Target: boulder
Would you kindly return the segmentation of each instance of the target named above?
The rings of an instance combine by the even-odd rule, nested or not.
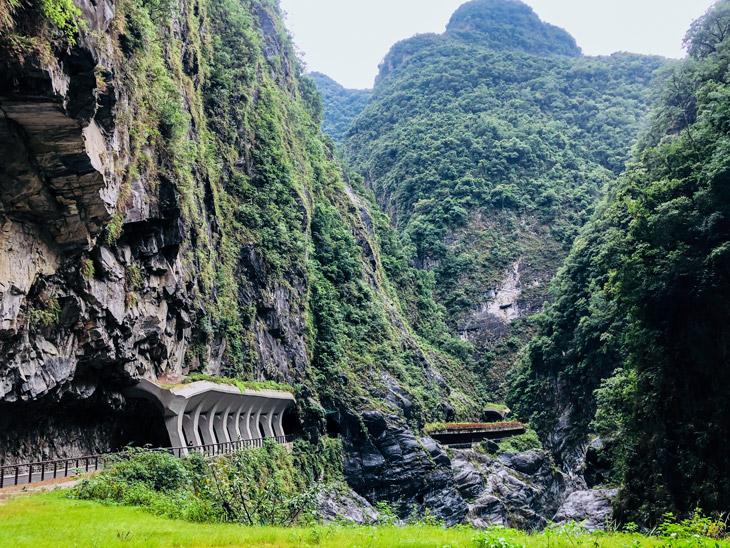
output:
[[[562,524],[570,522],[577,522],[590,531],[603,529],[613,520],[613,512],[612,503],[617,494],[617,489],[592,489],[588,490],[576,491],[568,495],[553,519],[554,523]]]
[[[322,490],[318,493],[316,503],[318,516],[325,522],[346,522],[361,525],[375,524],[379,518],[379,514],[366,499],[356,493],[345,484],[339,483]]]

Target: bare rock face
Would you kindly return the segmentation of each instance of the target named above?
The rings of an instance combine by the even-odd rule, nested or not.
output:
[[[337,484],[320,491],[317,496],[317,513],[324,522],[331,523],[348,523],[360,525],[368,525],[376,523],[379,518],[379,513],[367,500],[356,493],[345,484]]]
[[[595,489],[571,492],[567,497],[554,517],[554,522],[560,524],[571,522],[577,522],[590,531],[605,529],[613,521],[613,512],[612,503],[617,495],[617,489]]]
[[[454,455],[451,461],[457,487],[468,505],[465,521],[477,527],[496,525],[532,530],[544,528],[560,505],[563,496],[564,478],[554,467],[547,452],[533,450],[517,454],[489,455],[472,450],[453,450]]]
[[[459,327],[462,339],[477,342],[488,336],[493,339],[497,339],[507,334],[509,324],[523,315],[521,298],[522,290],[521,261],[517,260],[504,274],[504,278],[498,286],[488,289],[485,294],[485,301],[472,311]]]
[[[87,247],[109,219],[114,208],[119,181],[114,176],[115,135],[104,131],[96,122],[98,90],[94,71],[96,62],[90,50],[78,46],[63,60],[41,60],[40,56],[28,55],[22,60],[4,57],[1,64],[2,72],[11,76],[0,84],[0,154],[6,160],[0,170],[0,202],[5,216],[41,225],[59,247]]]
[[[359,422],[356,417],[348,417],[341,421],[344,432],[345,465],[345,477],[354,490],[370,501],[386,500],[400,517],[404,518],[426,512],[450,525],[461,523],[468,509],[454,483],[449,457],[440,445],[428,437],[418,438],[395,416],[386,415],[378,411],[367,411],[362,414],[362,420],[367,430],[368,438],[358,437]]]

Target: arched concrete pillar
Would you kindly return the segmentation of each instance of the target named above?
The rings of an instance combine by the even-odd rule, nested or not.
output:
[[[182,423],[183,430],[186,441],[185,445],[189,446],[191,445],[198,446],[203,444],[195,425],[194,414],[194,408],[192,411],[183,414]]]
[[[250,439],[249,424],[249,413],[248,402],[242,408],[239,417],[239,429],[241,436],[241,440],[246,440]]]
[[[250,440],[258,438],[258,435],[252,427],[253,420],[256,413],[255,400],[256,399],[247,397],[246,400],[246,407],[241,420],[243,439]]]
[[[216,440],[215,443],[221,444],[230,441],[227,436],[227,432],[225,432],[224,413],[227,406],[227,399],[223,397],[216,400],[209,412],[210,417],[209,422],[209,426],[212,438]]]
[[[236,402],[241,398],[232,396],[225,396],[221,401],[220,412],[216,417],[214,428],[217,437],[220,443],[229,443],[238,439],[230,436],[230,427],[232,424],[232,415]]]
[[[210,422],[211,395],[207,394],[202,396],[199,400],[194,413],[193,414],[193,427],[198,435],[198,439],[202,439],[200,445],[212,445],[216,443]]]
[[[225,434],[228,442],[234,442],[238,441],[239,437],[236,431],[238,409],[240,408],[239,398],[237,399],[230,399],[225,411],[225,420],[223,425],[225,430]]]
[[[289,406],[291,402],[285,400],[277,404],[275,411],[275,414],[272,420],[272,425],[274,433],[277,437],[281,437],[285,436],[283,428],[283,417],[286,410]]]
[[[165,416],[165,424],[170,440],[171,447],[185,447],[187,444],[183,432],[183,420],[184,414],[169,415]]]
[[[241,414],[243,411],[243,406],[241,402],[242,401],[238,401],[235,406],[234,410],[230,416],[229,427],[229,434],[231,437],[232,441],[239,441],[243,439],[242,434],[240,428]]]
[[[265,437],[270,438],[276,437],[272,427],[273,417],[274,413],[276,409],[276,402],[275,402],[266,399],[262,406],[264,416],[263,416],[261,421],[263,428]]]
[[[260,439],[262,436],[259,426],[262,412],[261,402],[257,398],[253,398],[255,407],[251,414],[250,428],[253,438],[251,439]]]

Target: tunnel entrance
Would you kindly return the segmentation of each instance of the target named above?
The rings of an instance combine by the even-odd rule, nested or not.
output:
[[[122,449],[129,446],[140,447],[170,447],[170,439],[165,426],[162,408],[153,402],[145,399],[137,399],[129,398],[127,402],[118,431],[118,436],[115,443],[117,449]]]
[[[289,409],[295,407],[294,397],[290,392],[265,390],[242,390],[234,385],[204,381],[179,384],[169,388],[161,386],[149,380],[143,379],[127,391],[128,399],[138,401],[134,422],[147,423],[145,427],[128,426],[125,438],[136,443],[150,444],[165,440],[163,446],[181,448],[236,444],[241,441],[266,438],[275,438],[280,441],[284,440],[286,433],[283,427],[284,416]]]
[[[292,406],[287,408],[283,414],[282,423],[283,431],[288,435],[298,436],[302,434],[302,425],[300,420],[296,411],[296,407]]]

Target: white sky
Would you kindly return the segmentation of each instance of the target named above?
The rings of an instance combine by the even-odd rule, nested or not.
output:
[[[282,7],[287,14],[287,25],[310,70],[323,72],[347,87],[362,88],[371,87],[380,61],[395,42],[418,33],[443,31],[452,12],[466,0],[281,0]],[[564,28],[574,36],[586,55],[608,54],[618,51],[663,55],[669,57],[682,57],[684,53],[681,46],[682,39],[691,22],[706,11],[714,0],[526,0],[544,20]]]

